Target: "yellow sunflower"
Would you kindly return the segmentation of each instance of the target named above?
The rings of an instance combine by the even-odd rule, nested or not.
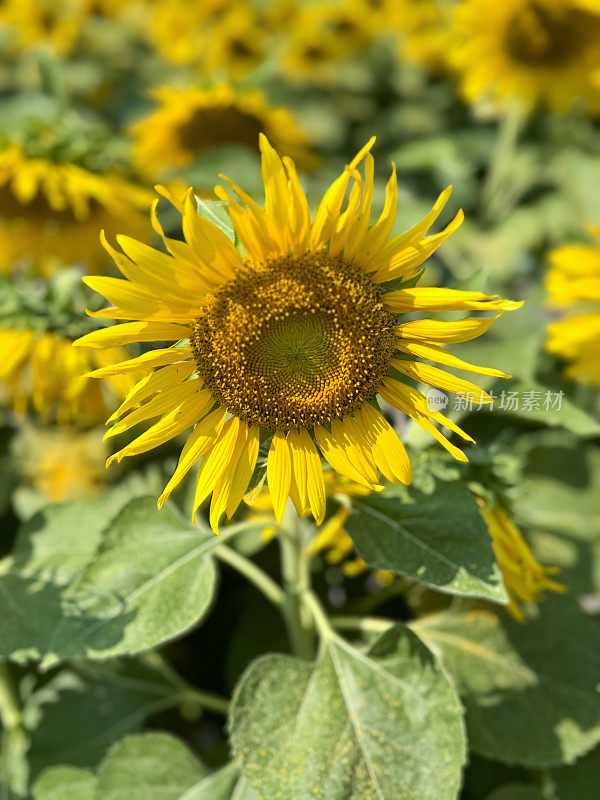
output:
[[[66,56],[74,47],[86,17],[88,2],[84,0],[4,0],[0,5],[0,33],[4,30],[9,32],[11,43],[20,48],[38,47],[42,45],[51,48],[57,55]]]
[[[140,170],[155,175],[166,169],[188,167],[196,155],[207,147],[225,143],[235,143],[258,150],[258,134],[263,132],[279,151],[292,158],[301,169],[312,169],[318,163],[306,136],[299,127],[293,116],[287,109],[271,107],[262,93],[256,90],[239,90],[229,85],[218,85],[208,89],[163,87],[155,89],[153,94],[159,105],[158,109],[132,126],[131,131],[135,144],[135,158]]]
[[[377,32],[376,17],[371,14],[363,0],[336,0],[332,2],[309,4],[299,9],[290,34],[282,49],[281,59],[283,69],[289,76],[303,80],[318,81],[330,81],[338,78],[340,62],[366,48],[372,41]]]
[[[95,244],[100,229],[113,231],[127,227],[130,233],[142,236],[148,227],[144,212],[149,209],[152,197],[150,192],[111,174],[98,175],[75,164],[30,157],[16,144],[0,153],[0,270],[7,271],[18,259],[33,259],[38,270],[47,275],[65,264],[82,263],[97,270],[107,259],[101,247]]]
[[[567,245],[554,250],[550,255],[551,268],[547,277],[547,288],[556,305],[569,307],[569,314],[563,319],[548,326],[547,351],[570,363],[566,371],[568,377],[600,385],[600,228],[591,228],[598,242],[594,245]]]
[[[266,199],[264,209],[228,178],[231,195],[220,185],[214,192],[228,204],[229,217],[246,255],[241,255],[227,235],[197,213],[191,188],[182,204],[184,241],[165,238],[154,214],[155,229],[163,236],[168,253],[158,252],[127,237],[118,237],[123,254],[105,243],[126,280],[98,277],[83,279],[115,305],[93,315],[130,321],[83,336],[78,344],[101,348],[136,342],[188,340],[184,346],[160,349],[93,373],[98,377],[123,374],[142,368],[148,372],[121,407],[112,434],[124,432],[142,421],[161,418],[111,458],[118,459],[148,450],[196,425],[182,452],[178,466],[160,498],[161,505],[197,460],[201,459],[192,514],[212,494],[209,519],[215,531],[223,514],[231,516],[244,496],[257,461],[259,443],[269,438],[267,479],[276,518],[280,520],[289,495],[300,513],[307,504],[319,524],[325,514],[325,492],[320,453],[336,471],[370,488],[380,483],[378,471],[395,483],[411,481],[410,462],[400,441],[378,407],[377,395],[418,422],[461,462],[467,457],[441,433],[434,423],[443,425],[470,442],[472,438],[439,412],[429,410],[424,396],[409,381],[424,382],[450,391],[471,392],[484,401],[491,399],[471,383],[416,359],[420,358],[489,375],[503,376],[499,371],[467,364],[446,351],[443,343],[470,340],[486,331],[496,317],[455,321],[405,318],[414,311],[475,310],[501,312],[521,305],[474,292],[410,286],[421,265],[462,222],[462,212],[440,233],[424,238],[451,193],[446,189],[424,220],[405,233],[389,238],[396,215],[397,181],[393,173],[387,185],[385,206],[377,222],[370,224],[374,168],[369,141],[326,192],[312,219],[292,161],[279,155],[261,135],[262,167]],[[365,178],[356,168],[365,160]]]
[[[454,5],[446,0],[381,0],[381,22],[386,32],[391,32],[400,40],[401,56],[417,63],[424,64],[437,71],[447,64],[447,56],[451,38],[450,30]]]
[[[217,76],[222,75],[228,78],[241,79],[262,63],[268,51],[269,36],[263,28],[259,17],[255,10],[242,4],[235,6],[213,25],[207,37],[201,60],[204,71]]]
[[[97,428],[86,432],[71,427],[45,428],[26,425],[19,430],[12,448],[19,471],[28,486],[40,493],[48,500],[56,503],[71,500],[77,500],[97,494],[105,482],[106,472],[104,468],[107,447],[102,438],[102,430]]]
[[[203,58],[203,47],[207,40],[207,34],[211,25],[221,19],[226,12],[235,5],[240,5],[239,0],[203,0],[199,2],[190,2],[190,0],[154,0],[147,22],[149,39],[166,61],[176,64],[196,64]]]
[[[521,603],[532,603],[537,601],[544,590],[561,593],[566,591],[566,587],[548,577],[559,572],[559,567],[543,567],[536,560],[515,524],[500,507],[487,505],[484,500],[478,499],[480,510],[493,541],[493,547],[510,601],[507,610],[516,620],[524,622],[526,618],[521,608]]]
[[[485,0],[464,0],[458,7],[456,18],[456,43],[453,55],[454,62],[462,74],[462,88],[467,98],[472,101],[488,94],[499,99],[517,98],[529,108],[540,101],[556,112],[567,110],[575,99],[584,99],[591,111],[600,108],[600,94],[593,84],[592,72],[600,66],[600,6],[596,0],[508,0],[491,4]]]
[[[32,329],[0,328],[0,401],[14,410],[18,415],[24,415],[31,409],[45,419],[62,423],[97,424],[105,420],[108,412],[125,397],[135,382],[132,375],[113,375],[108,380],[99,382],[85,376],[91,369],[108,366],[121,361],[127,353],[117,348],[100,351],[91,348],[73,349],[71,340],[51,332],[37,333]]]

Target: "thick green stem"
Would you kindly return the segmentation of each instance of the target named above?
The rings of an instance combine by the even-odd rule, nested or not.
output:
[[[4,773],[5,779],[15,793],[20,796],[25,796],[28,779],[28,772],[26,755],[29,744],[28,735],[23,722],[22,708],[17,685],[12,666],[8,661],[0,660],[0,720],[2,728],[2,737],[0,759],[0,771]]]
[[[239,553],[230,547],[223,546],[215,548],[215,556],[225,563],[232,567],[245,577],[259,589],[267,599],[282,610],[286,602],[286,596],[284,592],[272,578],[249,559]]]
[[[331,625],[336,629],[341,630],[356,630],[365,633],[382,633],[388,630],[396,624],[393,620],[384,618],[372,617],[339,616],[330,618]]]
[[[279,537],[285,598],[284,611],[291,645],[295,654],[302,658],[311,659],[314,655],[314,636],[311,616],[307,613],[302,601],[302,596],[310,587],[309,561],[302,557],[303,543],[298,517],[290,514],[289,523],[285,525]]]

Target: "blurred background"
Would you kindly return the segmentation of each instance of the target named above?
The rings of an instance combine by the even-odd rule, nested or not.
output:
[[[454,193],[439,221],[442,228],[462,206],[467,220],[429,261],[421,284],[475,289],[526,301],[523,308],[498,322],[488,336],[453,350],[463,358],[510,372],[515,378],[489,412],[451,401],[448,413],[479,441],[473,475],[495,475],[510,495],[514,516],[540,561],[561,567],[560,579],[592,615],[600,611],[600,249],[593,225],[600,223],[600,5],[596,0],[305,0],[0,0],[0,553],[9,554],[18,528],[46,504],[93,497],[113,508],[125,498],[160,490],[176,461],[179,441],[105,471],[105,460],[121,443],[103,440],[103,423],[132,386],[125,377],[92,382],[85,372],[124,357],[117,351],[74,350],[70,343],[102,322],[85,315],[103,302],[80,281],[83,274],[117,274],[99,238],[102,228],[111,244],[118,233],[158,246],[150,215],[157,183],[178,194],[191,184],[200,198],[214,200],[213,187],[223,172],[262,202],[257,134],[264,132],[277,150],[294,158],[313,208],[325,189],[370,137],[376,135],[374,213],[380,212],[393,162],[399,174],[399,210],[395,234],[423,218],[442,189],[452,183]],[[188,680],[226,694],[250,657],[282,645],[272,611],[233,574],[226,573],[216,609],[203,628],[169,647],[169,657]],[[403,615],[402,588],[370,575],[348,576],[339,564],[324,562],[320,581],[332,605],[348,607],[368,590],[386,616]],[[198,718],[193,707],[188,714],[151,717],[151,725],[171,728],[194,744],[209,764],[218,764],[227,749],[219,718]],[[75,727],[69,741],[55,741],[56,720],[49,719],[36,773],[60,750],[62,760],[95,763],[107,740],[77,749]],[[479,800],[500,783],[519,778],[518,770],[473,759],[463,797]],[[173,238],[180,236],[175,210],[162,199],[157,207],[161,225]],[[82,714],[81,700],[67,687],[58,714]],[[275,557],[266,541],[246,545],[268,568]],[[90,669],[83,678],[90,692],[102,691],[103,677]],[[261,627],[250,636],[243,619],[260,615]],[[427,443],[412,429],[408,444],[419,452]]]

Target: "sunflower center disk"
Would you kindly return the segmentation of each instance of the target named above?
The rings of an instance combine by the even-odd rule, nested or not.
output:
[[[199,372],[219,403],[243,420],[270,429],[308,428],[351,413],[375,395],[381,379],[386,373],[394,351],[393,316],[382,303],[379,290],[355,263],[324,253],[311,253],[303,255],[292,255],[260,265],[248,262],[246,271],[212,296],[193,326],[192,343]]]
[[[596,17],[579,10],[567,9],[541,2],[539,4],[533,3],[521,10],[513,17],[506,30],[506,47],[511,56],[518,62],[531,66],[549,67],[561,65],[578,56],[589,39],[591,26],[597,30],[598,24]]]

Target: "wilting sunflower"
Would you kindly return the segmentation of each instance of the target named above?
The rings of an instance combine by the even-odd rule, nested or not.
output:
[[[132,126],[131,133],[135,141],[135,160],[141,170],[155,175],[166,169],[190,166],[196,155],[206,148],[217,144],[234,143],[258,150],[258,134],[263,132],[279,151],[292,158],[301,169],[310,169],[316,166],[317,160],[309,145],[309,141],[288,109],[271,107],[262,93],[256,90],[238,90],[230,85],[218,85],[208,89],[160,87],[152,92],[160,106],[154,112]]]
[[[61,423],[96,424],[106,419],[107,412],[121,401],[135,382],[130,375],[113,375],[108,380],[99,382],[85,376],[92,369],[120,362],[126,354],[118,348],[101,351],[90,348],[74,349],[71,340],[50,332],[38,333],[32,329],[0,328],[0,401],[13,409],[16,414],[24,415],[31,409],[44,419]]]
[[[18,259],[33,259],[38,270],[46,274],[65,264],[82,263],[97,270],[107,259],[101,247],[95,244],[99,229],[114,230],[126,226],[132,234],[143,235],[148,227],[144,212],[148,209],[152,198],[148,191],[111,174],[99,175],[75,164],[28,156],[21,147],[14,145],[0,153],[0,269],[6,271]]]
[[[521,608],[521,603],[533,603],[539,599],[544,590],[562,593],[566,591],[566,587],[548,577],[559,572],[559,567],[543,567],[536,560],[515,524],[499,506],[491,506],[479,499],[480,509],[493,541],[493,547],[510,602],[507,609],[512,616],[519,621],[525,621],[526,618]]]
[[[576,99],[583,99],[592,111],[600,108],[600,94],[593,84],[592,74],[600,65],[600,7],[596,0],[507,0],[491,4],[484,0],[464,0],[458,7],[456,21],[456,45],[452,59],[463,74],[462,87],[467,98],[473,100],[489,93],[500,99],[517,98],[529,107],[543,101],[551,110],[566,111]]]
[[[192,515],[211,493],[210,522],[215,530],[223,514],[232,515],[245,493],[256,464],[260,442],[270,438],[266,476],[276,516],[280,520],[289,495],[298,508],[308,505],[319,524],[325,514],[325,492],[320,453],[338,472],[370,488],[379,483],[378,470],[393,483],[409,483],[412,471],[404,448],[377,404],[377,395],[415,420],[462,462],[467,457],[435,427],[436,421],[470,442],[472,438],[439,412],[429,410],[424,396],[408,382],[412,380],[489,399],[479,388],[417,358],[490,375],[503,376],[499,371],[467,364],[446,351],[443,343],[469,340],[488,330],[494,318],[447,321],[404,318],[414,311],[480,310],[500,312],[520,305],[475,292],[410,286],[421,265],[462,222],[462,212],[441,233],[424,238],[450,195],[446,189],[424,220],[405,233],[389,238],[396,214],[397,184],[395,173],[387,185],[385,206],[376,224],[369,224],[375,162],[369,152],[374,140],[363,148],[326,192],[312,219],[292,161],[281,158],[261,135],[262,167],[266,199],[264,209],[227,178],[232,196],[220,185],[214,192],[228,203],[229,217],[246,255],[241,255],[227,235],[197,213],[191,188],[181,206],[185,242],[165,238],[154,214],[154,227],[163,237],[169,254],[154,250],[127,237],[118,237],[123,254],[106,244],[126,280],[97,277],[83,279],[115,305],[94,315],[132,321],[85,335],[77,343],[98,348],[143,341],[186,341],[92,373],[99,377],[145,369],[147,374],[120,408],[112,434],[122,433],[140,422],[161,418],[110,460],[147,451],[196,424],[182,452],[179,463],[159,500],[160,506],[193,465],[201,458]],[[365,159],[365,180],[356,168]]]
[[[600,384],[600,228],[591,228],[598,242],[594,245],[567,245],[554,250],[550,255],[551,268],[547,277],[547,288],[557,306],[567,307],[568,313],[565,318],[548,326],[547,351],[570,363],[565,373],[570,377],[594,384]]]

